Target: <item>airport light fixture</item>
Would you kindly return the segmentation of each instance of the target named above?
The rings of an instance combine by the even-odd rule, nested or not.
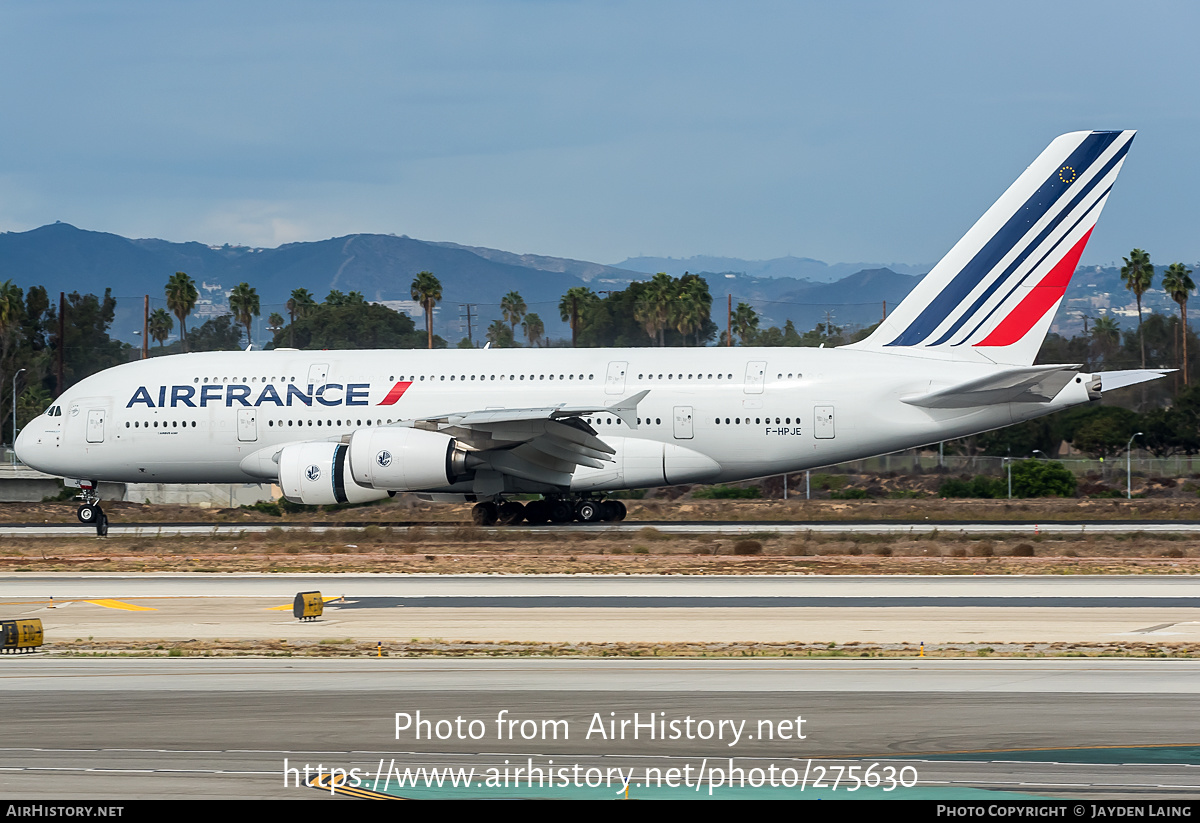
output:
[[[1131,499],[1131,450],[1133,439],[1144,434],[1141,432],[1137,432],[1130,437],[1127,446],[1127,499]]]

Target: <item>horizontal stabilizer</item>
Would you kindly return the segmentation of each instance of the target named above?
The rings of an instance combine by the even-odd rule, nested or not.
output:
[[[1109,391],[1161,378],[1174,371],[1174,369],[1135,369],[1104,372],[1097,372],[1094,376],[1101,379],[1101,391]]]
[[[1067,365],[1014,368],[920,395],[902,398],[906,404],[927,408],[966,408],[1013,402],[1049,403],[1078,372],[1078,366]]]

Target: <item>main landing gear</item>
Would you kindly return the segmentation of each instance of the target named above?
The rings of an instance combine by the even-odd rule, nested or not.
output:
[[[523,520],[533,525],[539,525],[547,523],[561,524],[575,521],[587,523],[624,520],[627,510],[622,502],[615,500],[578,499],[551,497],[523,504],[515,501],[489,502],[478,503],[472,510],[473,523],[480,526],[505,525],[517,525]]]
[[[77,510],[77,518],[83,525],[95,525],[98,538],[106,536],[108,531],[108,519],[99,504],[99,495],[94,484],[81,484],[81,492],[76,498],[83,501]]]

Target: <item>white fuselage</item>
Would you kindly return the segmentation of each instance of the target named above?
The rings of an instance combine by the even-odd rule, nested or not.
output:
[[[705,482],[729,482],[822,466],[986,431],[1089,401],[1084,383],[1074,379],[1049,403],[1010,403],[970,408],[922,408],[902,400],[993,373],[998,367],[852,349],[770,348],[296,351],[200,353],[137,361],[89,377],[63,394],[55,403],[61,413],[41,415],[24,428],[16,445],[23,462],[45,472],[76,479],[168,483],[263,482],[265,472],[245,470],[246,458],[290,443],[335,440],[361,429],[475,410],[611,405],[646,389],[634,428],[605,413],[584,415],[601,439],[620,443],[642,440],[673,444],[715,462]],[[585,488],[589,470],[579,469],[571,487]]]

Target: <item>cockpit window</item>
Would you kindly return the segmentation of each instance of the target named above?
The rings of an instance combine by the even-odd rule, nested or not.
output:
[[[52,405],[46,410],[45,415],[53,417],[61,416],[62,412],[60,407],[56,405]]]

